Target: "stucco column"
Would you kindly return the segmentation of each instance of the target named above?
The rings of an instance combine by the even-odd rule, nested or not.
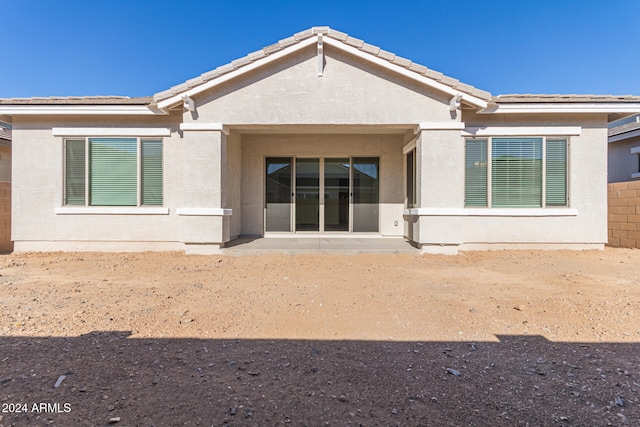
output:
[[[464,207],[464,179],[465,175],[464,158],[464,140],[461,136],[460,130],[435,130],[421,130],[416,142],[417,196],[417,206],[421,208],[438,208],[442,207],[453,208]]]
[[[217,130],[203,127],[195,130],[189,129],[183,129],[183,148],[184,158],[183,181],[183,203],[176,212],[180,217],[180,239],[186,246],[186,251],[192,253],[215,253],[223,244],[229,240],[229,229],[231,210],[226,208],[226,166],[227,162],[226,153],[227,137],[224,128],[219,125]]]
[[[462,232],[456,218],[451,218],[444,228],[438,210],[442,208],[464,208],[464,181],[465,177],[464,140],[461,135],[460,129],[435,129],[420,129],[417,135],[416,144],[416,207],[407,211],[407,237],[419,247],[426,245],[456,245],[460,243]]]

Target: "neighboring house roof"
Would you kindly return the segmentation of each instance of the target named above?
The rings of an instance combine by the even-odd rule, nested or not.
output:
[[[12,127],[10,123],[6,122],[0,121],[0,144],[4,145],[8,145],[11,143],[12,139],[12,133],[11,131]]]
[[[11,130],[3,127],[0,124],[0,141],[11,141],[12,139]]]
[[[608,130],[608,140],[610,143],[619,141],[640,136],[640,115],[637,115],[626,119],[617,125],[613,124]]]
[[[609,128],[608,135],[611,136],[617,135],[629,132],[640,129],[640,116],[635,116],[633,121],[631,121]]]
[[[640,96],[624,95],[619,96],[613,95],[576,94],[504,94],[492,98],[492,101],[499,103],[583,103],[636,103],[640,102]]]

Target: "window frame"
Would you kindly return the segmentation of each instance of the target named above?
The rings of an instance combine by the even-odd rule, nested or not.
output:
[[[503,136],[488,136],[468,137],[464,138],[465,143],[464,154],[464,167],[465,171],[464,186],[464,208],[479,209],[557,209],[566,209],[571,207],[570,200],[570,144],[571,138],[567,136],[551,136],[528,135],[524,136],[512,136],[511,138],[527,139],[531,140],[542,139],[541,164],[540,199],[540,206],[494,206],[492,182],[493,176],[493,140],[509,138]],[[486,191],[486,205],[467,205],[467,195],[469,182],[467,181],[468,173],[467,162],[468,164],[468,148],[467,143],[470,141],[486,141],[486,181],[485,185]],[[558,141],[563,139],[565,143],[565,173],[564,177],[565,181],[565,204],[561,205],[547,204],[547,177],[548,173],[547,164],[547,146],[548,140]]]
[[[160,208],[164,206],[165,183],[164,176],[164,140],[162,137],[142,136],[128,136],[87,136],[67,137],[63,138],[63,162],[62,179],[63,183],[62,190],[62,207],[66,209],[81,209],[85,208],[94,209],[124,209],[151,208]],[[95,205],[91,204],[91,157],[90,140],[111,139],[115,138],[130,139],[135,140],[136,148],[136,205]],[[143,204],[143,190],[144,186],[143,175],[143,141],[160,141],[161,167],[160,204]],[[67,184],[68,180],[67,172],[68,166],[67,145],[69,141],[80,141],[81,139],[84,143],[84,204],[68,204]]]
[[[414,147],[405,153],[405,186],[406,208],[408,209],[417,207],[417,169],[416,171],[417,161],[416,157],[417,153],[416,147]],[[412,168],[409,168],[410,164]]]

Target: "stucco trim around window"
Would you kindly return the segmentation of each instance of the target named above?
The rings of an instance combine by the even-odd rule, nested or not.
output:
[[[169,208],[161,207],[105,207],[83,206],[79,207],[75,206],[66,206],[55,208],[55,214],[58,215],[169,215]]]
[[[177,208],[176,214],[182,216],[228,216],[232,215],[232,209],[214,208]]]
[[[53,136],[71,137],[104,136],[140,137],[167,137],[171,136],[171,132],[170,128],[99,128],[95,127],[81,128],[53,127],[52,132]]]
[[[467,208],[415,208],[405,210],[402,214],[410,216],[461,216],[496,217],[566,217],[578,215],[578,210],[569,208],[548,208],[544,209],[536,208],[489,208],[485,209]]]
[[[529,136],[537,136],[541,135],[552,136],[579,136],[581,133],[581,126],[544,126],[542,127],[466,127],[462,132],[462,136],[466,137],[481,136],[495,136],[499,137],[504,136],[520,136],[524,137]]]

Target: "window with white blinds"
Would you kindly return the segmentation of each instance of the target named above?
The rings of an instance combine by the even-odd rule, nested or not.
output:
[[[466,139],[465,207],[548,207],[568,205],[567,181],[567,154],[568,142],[566,138],[525,137]]]
[[[65,205],[113,206],[162,205],[162,139],[122,138],[111,138],[65,139]]]

